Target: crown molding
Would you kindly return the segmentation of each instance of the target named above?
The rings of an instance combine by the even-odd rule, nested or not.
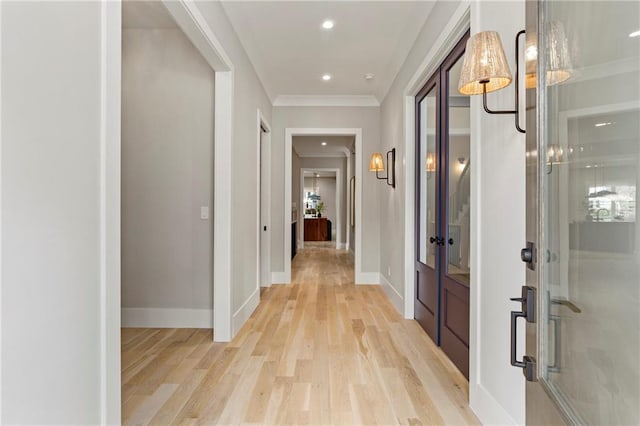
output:
[[[288,107],[292,106],[305,107],[379,107],[380,103],[376,97],[368,95],[278,95],[273,103],[274,107]]]
[[[347,156],[347,155],[343,153],[339,153],[335,152],[337,153],[311,153],[299,154],[297,155],[301,158],[343,158]]]

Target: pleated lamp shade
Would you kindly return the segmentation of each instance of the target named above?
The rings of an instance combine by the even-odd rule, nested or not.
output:
[[[374,152],[371,157],[369,167],[369,171],[374,172],[380,172],[384,171],[384,161],[381,153],[377,152]]]
[[[509,85],[512,80],[511,74],[500,37],[498,33],[494,31],[485,31],[476,34],[470,38],[467,42],[458,88],[460,93],[466,95],[475,95],[482,94],[486,85],[486,93],[501,89]]]

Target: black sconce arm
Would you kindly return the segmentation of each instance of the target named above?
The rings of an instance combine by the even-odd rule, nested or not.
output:
[[[386,180],[388,185],[393,187],[391,188],[395,188],[395,170],[396,150],[397,149],[393,148],[386,153],[388,168],[387,172],[387,176],[380,176],[378,171],[376,171],[376,178],[382,180]],[[389,161],[389,154],[391,154],[391,161]],[[390,181],[390,177],[391,179],[391,184]]]

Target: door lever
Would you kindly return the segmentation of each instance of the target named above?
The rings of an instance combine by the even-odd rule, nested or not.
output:
[[[582,312],[580,308],[578,307],[573,303],[568,300],[564,299],[553,299],[552,297],[551,302],[553,304],[555,304],[564,306],[568,308],[573,312],[576,313],[580,313]]]

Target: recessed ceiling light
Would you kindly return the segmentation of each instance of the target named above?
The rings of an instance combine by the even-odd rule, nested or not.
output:
[[[597,123],[593,126],[597,127],[601,127],[608,126],[612,124],[612,122],[600,122],[602,123]]]
[[[316,174],[316,177],[320,177],[320,175],[318,174]]]
[[[629,34],[630,39],[631,38],[640,36],[640,30],[633,32]]]
[[[321,142],[322,147],[323,146],[327,146],[327,142],[323,142],[325,141]]]
[[[332,76],[329,74],[324,74],[322,77],[322,78],[324,81],[328,81],[331,80]]]
[[[322,23],[322,27],[325,29],[332,29],[334,26],[334,21],[330,20],[326,20]]]
[[[370,81],[368,80],[372,80],[375,76],[375,74],[371,73],[366,73],[364,76],[365,80]]]

